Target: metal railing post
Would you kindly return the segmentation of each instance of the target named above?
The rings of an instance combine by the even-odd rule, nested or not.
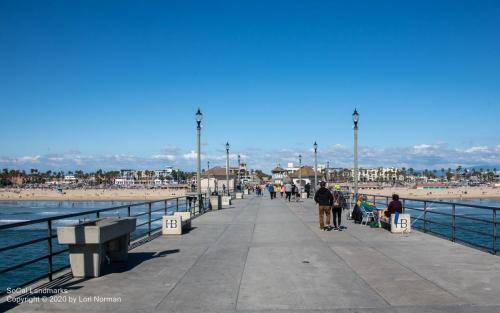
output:
[[[151,236],[151,208],[152,204],[150,203],[149,202],[148,209],[148,236]]]
[[[496,218],[496,214],[497,208],[493,209],[493,236],[492,240],[493,250],[493,254],[495,255],[497,254],[496,241],[497,232],[496,229],[497,223]]]
[[[403,199],[402,204],[402,213],[405,213],[405,205],[406,199]]]
[[[179,198],[176,198],[176,212],[180,211],[179,210]]]
[[[427,231],[427,201],[424,201],[424,219],[423,228],[425,234]]]
[[[127,211],[127,216],[130,217],[131,215],[131,208],[129,205]]]
[[[96,218],[99,219],[100,217],[100,211],[96,212]]]
[[[456,206],[454,203],[452,206],[452,241],[455,242],[456,236]]]
[[[164,214],[167,215],[168,202],[166,199],[164,203],[165,204],[164,209]]]
[[[48,237],[47,241],[48,257],[48,277],[49,281],[52,281],[53,279],[52,275],[53,273],[53,267],[52,248],[52,222],[50,219],[48,222],[47,220]]]

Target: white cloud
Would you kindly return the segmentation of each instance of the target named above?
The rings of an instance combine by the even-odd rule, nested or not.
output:
[[[40,155],[35,155],[37,156],[26,156],[18,157],[14,160],[18,163],[38,163],[40,160]]]
[[[152,159],[157,160],[161,160],[174,161],[176,160],[176,156],[175,155],[167,154],[157,154],[159,155],[154,155],[153,154]]]
[[[184,154],[183,157],[186,160],[196,160],[197,158],[197,154],[198,156],[197,152],[196,152],[192,150],[188,153]],[[201,157],[201,159],[205,159],[205,156],[202,152]]]
[[[475,147],[471,147],[465,150],[465,152],[470,153],[487,152],[489,152],[489,148],[486,146],[473,146]]]

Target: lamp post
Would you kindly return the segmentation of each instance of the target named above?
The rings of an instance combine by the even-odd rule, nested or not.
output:
[[[207,169],[208,185],[208,193],[210,197],[211,195],[210,179],[210,163],[211,162],[207,161]]]
[[[313,145],[314,149],[314,167],[315,165],[314,172],[315,170],[315,175],[314,180],[315,178],[314,185],[314,190],[316,190],[318,182],[317,181],[317,150],[318,146],[316,142],[315,141]]]
[[[354,192],[356,198],[358,194],[358,128],[359,114],[355,108],[354,114],[353,112],[352,117],[354,124]]]
[[[299,197],[302,197],[302,187],[301,189],[302,181],[301,167],[302,157],[300,153],[299,155],[299,184],[298,188],[299,192]]]
[[[241,184],[240,175],[241,161],[239,153],[237,157],[238,159],[238,184],[240,187],[241,189]]]
[[[329,185],[330,178],[329,175],[329,161],[327,161],[326,171],[326,175],[327,185]]]
[[[230,146],[228,142],[226,144],[226,182],[227,194],[230,195],[229,190],[229,152]]]
[[[196,116],[197,130],[197,187],[198,203],[199,213],[201,213],[202,209],[201,187],[201,123],[203,115],[202,114],[199,108],[195,115]]]

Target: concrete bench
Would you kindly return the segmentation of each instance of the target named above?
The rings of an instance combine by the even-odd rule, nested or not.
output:
[[[191,212],[176,212],[172,215],[163,216],[162,223],[162,235],[182,235],[183,231],[191,228]]]
[[[128,244],[130,235],[136,228],[136,218],[104,218],[91,221],[84,222],[73,226],[63,226],[57,228],[58,244],[67,244],[69,247],[69,256],[72,273],[74,277],[99,277],[101,272],[101,264],[105,262],[123,262],[127,260],[128,254]]]
[[[235,197],[237,199],[243,199],[243,192],[236,192]]]
[[[391,233],[410,233],[411,231],[411,218],[409,214],[405,214],[401,213],[398,218],[397,225],[395,222],[395,214],[391,214],[390,218],[388,218],[384,215],[383,214],[380,218],[381,226],[391,231]]]

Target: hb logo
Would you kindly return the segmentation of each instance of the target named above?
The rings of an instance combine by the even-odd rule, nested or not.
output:
[[[407,228],[407,219],[400,219],[399,224],[400,228],[405,229]]]
[[[166,223],[166,228],[177,228],[177,221],[175,220],[167,220]]]

